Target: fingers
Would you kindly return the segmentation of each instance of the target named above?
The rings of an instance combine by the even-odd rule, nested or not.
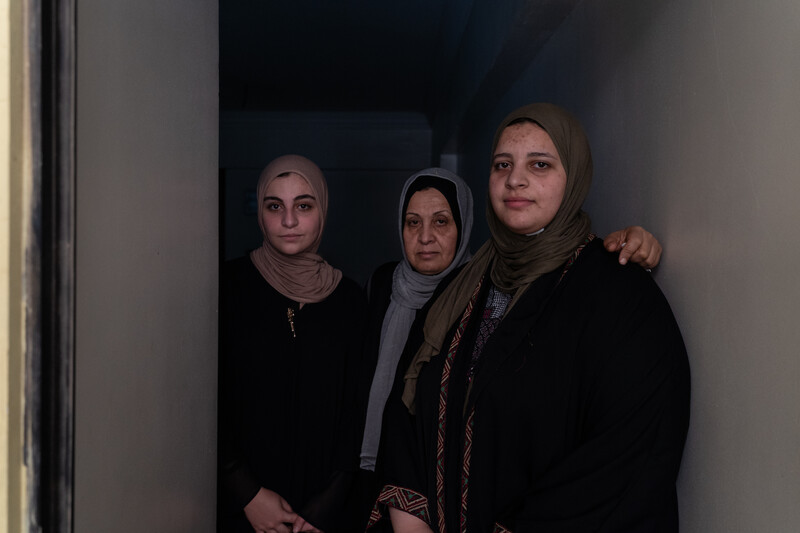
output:
[[[650,248],[646,230],[638,226],[631,226],[622,231],[624,240],[622,246],[619,257],[619,264],[626,265],[631,258],[635,263],[648,256]]]
[[[279,518],[280,522],[287,523],[291,523],[295,522],[298,518],[298,515],[292,512],[290,512],[282,511],[282,512]]]
[[[321,533],[321,531],[317,528],[303,519],[302,517],[298,516],[293,525],[292,530],[293,533]]]
[[[280,504],[283,510],[290,513],[293,513],[293,510],[290,505],[285,499],[281,497],[280,500]]]
[[[263,530],[256,529],[256,533],[292,533],[293,530],[286,524],[278,524],[273,527]]]
[[[625,265],[638,249],[638,247],[627,242],[623,242],[621,245],[621,250],[619,254],[618,260],[621,265]]]
[[[652,254],[649,262],[649,266],[647,268],[651,269],[656,267],[660,262],[662,254],[662,247],[660,243],[657,243],[656,249],[656,253]]]
[[[625,244],[625,238],[626,234],[625,230],[618,230],[608,235],[604,240],[604,245],[605,249],[611,252],[619,251]]]
[[[293,511],[290,505],[284,498],[279,496],[278,498],[279,508],[279,518],[280,522],[287,523],[293,523],[299,518],[297,514],[293,512]]]
[[[641,243],[636,243],[632,241],[628,243],[620,254],[620,264],[626,264],[629,260],[647,269],[651,269],[658,265],[662,252],[662,247],[653,237]]]
[[[653,268],[659,264],[662,252],[662,248],[660,244],[656,241],[650,248],[646,256],[639,260],[633,259],[644,268],[649,270]]]
[[[627,255],[626,259],[634,262],[646,269],[652,269],[659,263],[662,251],[662,247],[653,234],[638,226],[627,228],[628,238],[628,244],[623,252]],[[622,263],[622,253],[619,261]]]
[[[649,232],[640,226],[633,226],[614,232],[604,238],[604,246],[610,252],[619,251],[619,263],[624,265],[631,261],[647,269],[652,269],[660,262],[662,247],[656,238]]]

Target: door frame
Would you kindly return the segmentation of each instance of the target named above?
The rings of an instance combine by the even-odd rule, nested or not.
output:
[[[29,226],[32,230],[25,262],[26,278],[25,421],[25,438],[24,452],[28,482],[27,502],[29,531],[71,533],[73,526],[75,315],[75,167],[76,8],[75,0],[29,0],[26,5],[29,89],[30,137],[32,159],[32,190]]]

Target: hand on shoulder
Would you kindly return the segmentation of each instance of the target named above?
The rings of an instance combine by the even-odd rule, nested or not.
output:
[[[662,251],[662,246],[652,233],[639,226],[631,226],[625,229],[613,232],[604,239],[604,247],[611,252],[619,251],[619,263],[623,265],[630,261],[650,270],[659,264]]]

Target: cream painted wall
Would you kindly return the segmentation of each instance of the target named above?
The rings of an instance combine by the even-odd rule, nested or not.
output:
[[[75,516],[75,532],[210,532],[214,530],[215,500],[218,207],[218,10],[216,0],[140,0],[78,0],[77,173]]]
[[[800,286],[795,269],[800,259],[800,208],[800,3],[784,0],[749,1],[606,1],[581,2],[522,76],[496,104],[462,152],[465,176],[485,175],[493,128],[508,111],[529,101],[552,100],[573,110],[585,125],[593,145],[596,177],[587,207],[600,234],[634,222],[643,224],[657,235],[667,249],[655,277],[669,299],[684,335],[693,369],[692,421],[679,482],[682,533],[800,532],[800,384]]]
[[[26,250],[33,241],[33,229],[30,223],[32,204],[32,183],[31,146],[29,141],[30,121],[26,65],[25,59],[29,51],[25,43],[26,32],[23,25],[25,6],[20,2],[0,1],[0,414],[0,527],[0,533],[20,531],[28,527],[27,506],[27,481],[29,472],[24,461],[25,423],[24,409],[26,330],[26,299],[29,295],[30,278],[26,278],[25,266]]]
[[[21,279],[12,279],[12,257],[20,255],[12,252],[12,244],[14,238],[11,221],[11,195],[14,178],[11,168],[10,140],[12,132],[11,122],[11,57],[12,45],[10,23],[10,11],[8,3],[3,3],[0,12],[0,92],[0,281],[0,363],[0,412],[11,415],[12,411],[10,388],[19,389],[17,378],[12,381],[10,371],[12,357],[20,358],[21,354],[11,352],[11,317],[19,313],[19,309],[12,309],[10,297],[13,284],[19,287]],[[20,423],[12,424],[9,416],[1,416],[0,421],[0,483],[0,516],[9,517],[12,506],[9,501],[12,494],[18,494],[20,491],[11,474],[18,472],[18,465],[12,464],[10,457],[10,449],[19,448]],[[5,518],[0,521],[0,533],[8,533],[11,519]],[[13,331],[15,337],[21,337],[21,331]],[[21,391],[15,390],[15,395],[19,395]]]

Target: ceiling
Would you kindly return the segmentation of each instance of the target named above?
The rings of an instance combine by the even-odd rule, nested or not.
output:
[[[436,64],[446,0],[409,0],[398,2],[367,0],[228,0],[220,2],[220,103],[222,110],[269,111],[406,111],[432,113],[432,91],[433,69]]]

